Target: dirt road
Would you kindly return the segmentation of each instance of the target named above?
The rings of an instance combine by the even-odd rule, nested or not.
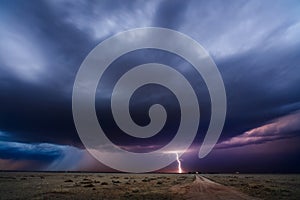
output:
[[[257,198],[251,197],[246,195],[232,188],[219,184],[201,176],[197,175],[196,175],[193,183],[188,185],[183,186],[179,188],[172,188],[178,190],[185,191],[184,199],[195,200],[202,200],[200,199],[207,200],[205,199],[214,200],[258,200]]]

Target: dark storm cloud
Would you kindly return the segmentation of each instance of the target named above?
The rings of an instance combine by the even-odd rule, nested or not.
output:
[[[37,160],[48,161],[52,161],[56,159],[60,156],[62,155],[62,149],[58,148],[57,147],[56,145],[46,144],[39,144],[35,145],[23,143],[11,142],[0,142],[0,158],[3,159],[9,159],[24,160],[22,159],[29,160]]]
[[[33,142],[44,141],[62,141],[66,142],[74,140],[69,138],[75,137],[72,120],[68,120],[71,116],[70,97],[73,78],[78,66],[91,47],[91,38],[88,34],[79,30],[73,25],[63,21],[63,16],[58,13],[44,2],[40,1],[32,3],[21,1],[3,2],[1,8],[3,17],[1,21],[6,28],[0,32],[3,40],[1,50],[1,65],[0,69],[2,77],[1,92],[1,130],[5,130],[19,136],[18,140],[25,140]]]
[[[191,170],[199,170],[202,172],[218,172],[233,173],[237,172],[244,173],[254,173],[252,172],[261,173],[299,173],[299,166],[300,162],[299,157],[300,153],[299,148],[300,137],[296,137],[292,138],[288,138],[276,140],[269,142],[249,145],[232,148],[223,149],[219,149],[215,148],[210,155],[203,159],[199,160],[195,157],[193,158],[189,157],[185,159],[187,163],[182,163],[190,167]],[[194,163],[190,162],[189,164],[189,160],[198,160]]]
[[[271,121],[287,116],[300,109],[300,94],[299,90],[300,78],[300,17],[299,13],[300,4],[296,1],[165,1],[84,1],[60,0],[62,1],[2,1],[0,7],[0,102],[0,137],[1,141],[25,143],[40,143],[67,144],[81,146],[73,123],[71,105],[72,88],[76,72],[88,52],[104,39],[118,32],[133,28],[149,26],[157,26],[179,30],[196,40],[205,47],[214,59],[222,75],[226,89],[228,106],[227,119],[221,141],[227,141],[234,137],[242,137],[245,132],[267,125]],[[26,159],[37,154],[25,153],[18,148],[13,148],[7,143],[0,151],[1,155]],[[143,61],[149,52],[132,55],[131,59],[135,59]],[[201,98],[201,105],[205,111],[210,105],[208,98]],[[59,152],[46,151],[50,159],[58,159]],[[190,65],[182,63],[180,69],[191,74]],[[190,75],[191,81],[197,82],[199,77]],[[199,85],[199,96],[203,95],[203,85]],[[203,120],[207,122],[209,117],[207,113],[201,116]],[[147,101],[147,98],[139,97],[139,102]],[[8,149],[13,150],[14,154],[9,154]],[[198,132],[204,133],[205,127]],[[174,57],[173,63],[179,61]],[[160,55],[163,60],[168,58]],[[102,99],[108,96],[103,94]]]
[[[182,23],[185,23],[185,17],[187,8],[189,4],[189,1],[174,0],[172,1],[168,0],[164,0],[159,3],[159,4],[156,10],[155,16],[153,22],[153,26],[157,27],[161,27],[168,28],[176,30]]]
[[[286,115],[299,109],[300,95],[298,89],[300,68],[299,67],[300,61],[299,57],[300,41],[296,34],[300,34],[299,13],[299,3],[292,1],[288,1],[284,5],[279,1],[274,1],[270,9],[269,3],[260,3],[257,1],[243,1],[226,3],[219,1],[202,2],[200,1],[192,1],[189,6],[187,12],[186,21],[179,30],[190,35],[204,46],[210,53],[213,57],[223,77],[228,100],[228,106],[227,119],[222,139],[228,138],[264,124],[268,121],[278,117]]]
[[[300,73],[299,66],[300,61],[299,56],[299,48],[284,49],[283,52],[276,52],[275,50],[267,52],[256,49],[256,52],[252,52],[223,61],[218,63],[218,66],[223,68],[222,70],[228,99],[228,111],[227,124],[225,128],[226,133],[230,137],[256,127],[263,125],[264,123],[277,117],[287,115],[292,112],[299,110],[300,95],[298,87],[300,78],[296,75]]]
[[[63,81],[67,81],[70,75],[70,70],[73,74],[76,70],[76,67],[81,61],[92,46],[91,40],[89,34],[81,31],[71,24],[64,21],[62,15],[43,1],[38,1],[34,3],[30,3],[22,1],[15,1],[2,4],[3,15],[3,21],[1,21],[6,28],[2,32],[5,39],[4,44],[8,49],[15,47],[13,52],[2,53],[2,61],[8,60],[8,62],[4,62],[2,67],[8,71],[15,71],[15,73],[21,73],[17,77],[26,81],[33,82],[38,81],[39,84],[47,84],[48,88],[53,83],[52,87],[61,86]],[[29,62],[22,63],[24,60]],[[60,80],[63,76],[64,80]],[[36,63],[37,66],[32,66]]]
[[[45,170],[49,171],[56,170],[79,170],[83,168],[89,167],[89,165],[97,166],[98,170],[102,168],[103,169],[108,169],[94,160],[86,151],[72,146],[66,145],[62,145],[47,143],[30,143],[14,142],[10,134],[0,132],[0,170]],[[1,139],[5,139],[4,141]]]
[[[0,31],[2,39],[0,51],[1,102],[0,129],[15,134],[18,141],[38,142],[42,141],[78,144],[79,142],[73,123],[71,109],[71,99],[72,87],[76,72],[82,61],[89,51],[100,41],[111,34],[120,30],[118,26],[125,25],[119,21],[127,12],[140,13],[135,3],[131,1],[127,4],[120,4],[116,7],[111,1],[103,2],[94,6],[94,3],[86,2],[80,4],[69,1],[48,2],[42,1],[35,2],[13,1],[6,1],[1,4],[1,23],[5,28]],[[125,29],[136,26],[130,22],[135,18],[124,18],[128,23]],[[122,15],[116,17],[113,13]]]

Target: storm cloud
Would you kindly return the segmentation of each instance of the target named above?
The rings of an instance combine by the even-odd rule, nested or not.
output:
[[[118,32],[134,28],[153,26],[169,28],[185,33],[205,47],[215,61],[224,81],[227,95],[228,108],[224,130],[220,138],[219,147],[245,146],[260,143],[281,141],[283,136],[291,136],[295,137],[299,136],[300,85],[300,5],[298,1],[177,1],[77,1],[65,0],[43,1],[19,1],[2,1],[0,5],[0,140],[0,162],[8,168],[10,161],[34,160],[33,165],[16,164],[14,169],[35,167],[39,161],[43,163],[41,169],[67,169],[56,167],[52,163],[59,163],[63,152],[71,152],[70,148],[82,155],[83,148],[73,123],[71,102],[73,85],[76,74],[83,60],[97,44]],[[194,145],[200,145],[208,125],[210,112],[210,100],[202,79],[194,75],[190,65],[175,56],[160,52],[147,50],[133,52],[125,58],[116,61],[116,68],[110,72],[107,84],[119,75],[118,66],[161,60],[161,63],[173,64],[188,75],[198,92],[202,121]],[[135,105],[138,111],[131,111],[139,124],[147,122],[148,118],[139,116],[146,114],[144,103],[151,99],[150,103],[163,99],[173,98],[168,92],[146,94],[142,90]],[[165,131],[169,135],[158,140],[165,143],[172,137],[171,133],[176,125]],[[101,111],[106,94],[99,93],[99,100],[96,104]],[[248,134],[255,132],[262,140],[249,141]],[[166,101],[172,111],[176,106],[173,100]],[[115,130],[110,123],[106,123],[106,128],[114,134]],[[69,169],[92,169],[88,166],[79,166]],[[274,126],[284,123],[284,128],[278,128],[274,131]],[[267,135],[260,132],[264,129],[270,130]],[[126,140],[129,149],[137,144],[131,144]],[[146,146],[157,145],[146,142]],[[192,169],[195,164],[190,163]]]

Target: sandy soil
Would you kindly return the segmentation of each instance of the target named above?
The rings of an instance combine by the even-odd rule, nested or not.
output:
[[[48,173],[0,172],[0,199],[127,199],[131,200],[136,199],[153,199],[157,200],[164,199],[221,199],[233,199],[242,199],[246,200],[255,198],[246,195],[245,193],[252,195],[250,191],[243,190],[243,187],[231,184],[234,176],[218,175],[206,175],[196,176],[192,174],[114,174],[92,173]],[[251,178],[242,178],[248,184],[252,184]],[[260,199],[268,199],[268,196],[260,196],[252,192],[257,197],[263,197]],[[293,199],[293,194],[284,199]],[[279,199],[280,195],[276,195],[276,199]]]
[[[246,195],[234,189],[214,182],[208,179],[198,175],[195,178],[194,182],[188,185],[184,186],[174,186],[173,189],[181,191],[185,191],[184,198],[185,199],[197,200],[199,199],[220,200],[253,200],[258,199]]]

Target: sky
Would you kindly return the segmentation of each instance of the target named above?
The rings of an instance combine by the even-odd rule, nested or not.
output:
[[[189,63],[173,54],[157,50],[149,49],[134,51],[120,57],[111,66],[96,93],[96,108],[99,122],[111,140],[129,151],[138,152],[147,152],[165,145],[174,137],[180,116],[176,99],[173,94],[165,88],[157,85],[150,85],[142,87],[135,92],[130,105],[131,114],[135,122],[140,125],[145,125],[150,122],[147,113],[150,106],[155,103],[162,103],[169,114],[165,125],[161,132],[150,138],[145,139],[135,138],[122,133],[114,122],[109,106],[111,90],[122,73],[136,65],[151,62],[157,62],[173,66],[188,78],[198,97],[201,113],[201,119],[196,137],[189,150],[181,158],[183,171],[219,172],[288,173],[300,172],[300,36],[300,1],[284,0],[247,1],[239,0],[220,1],[176,0],[161,0],[145,1],[123,0],[78,1],[68,0],[35,1],[1,0],[0,5],[0,170],[49,170],[114,171],[93,158],[85,149],[77,133],[72,117],[72,91],[77,71],[88,53],[102,41],[120,32],[134,28],[149,27],[162,27],[182,32],[200,43],[208,52],[215,62],[223,79],[227,97],[227,114],[224,128],[218,143],[209,155],[202,159],[197,158],[197,154],[208,127],[210,116],[210,102],[208,91],[202,78],[194,75]],[[160,171],[169,172],[176,170],[177,161]]]

